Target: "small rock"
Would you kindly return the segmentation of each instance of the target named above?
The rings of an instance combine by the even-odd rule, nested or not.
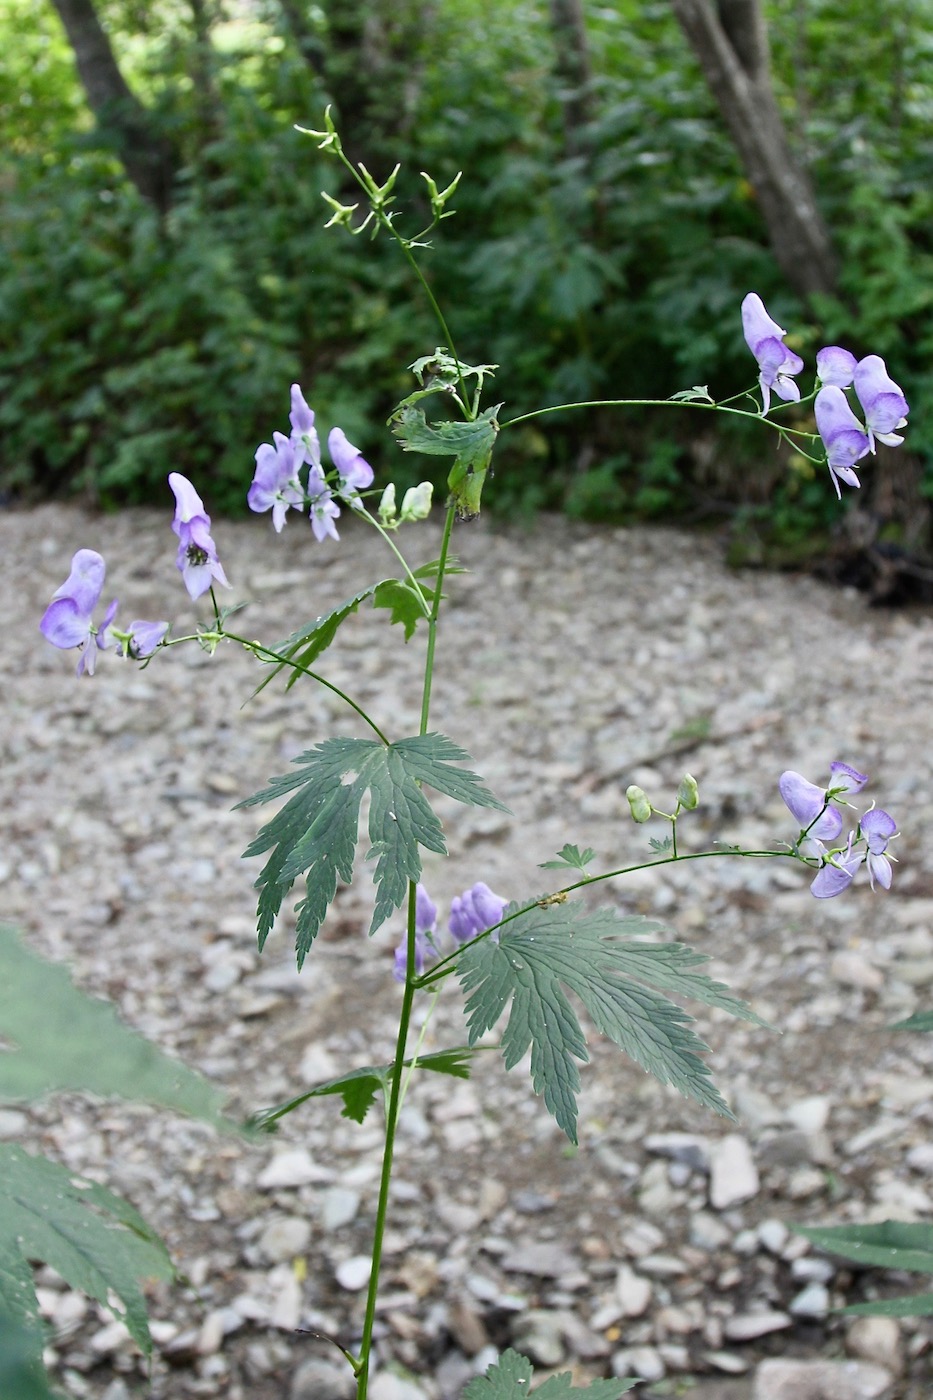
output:
[[[779,1219],[769,1219],[760,1223],[757,1228],[758,1237],[765,1249],[775,1255],[780,1255],[786,1245],[789,1234],[788,1227]]]
[[[696,1171],[708,1172],[710,1160],[708,1139],[696,1135],[680,1132],[649,1134],[644,1140],[644,1147],[648,1152],[665,1157],[687,1166]]]
[[[265,1229],[259,1239],[259,1247],[268,1262],[274,1264],[285,1262],[303,1254],[307,1248],[311,1237],[311,1227],[307,1221],[299,1217],[284,1217],[272,1221]]]
[[[334,1231],[352,1222],[358,1213],[360,1202],[360,1196],[358,1192],[347,1187],[333,1186],[323,1193],[320,1204],[320,1219],[322,1227],[328,1232]]]
[[[637,1376],[646,1381],[653,1382],[663,1379],[667,1371],[659,1352],[652,1346],[635,1346],[619,1350],[612,1355],[611,1366],[613,1375],[619,1377]]]
[[[565,1358],[566,1353],[559,1315],[542,1309],[532,1309],[517,1317],[512,1326],[512,1340],[517,1351],[528,1356],[533,1363],[546,1367],[558,1366]]]
[[[789,1311],[794,1317],[815,1318],[822,1318],[826,1316],[829,1310],[830,1302],[829,1293],[826,1285],[820,1282],[815,1281],[807,1284],[805,1288],[800,1291],[789,1304]]]
[[[765,1311],[756,1313],[738,1314],[726,1319],[724,1326],[724,1335],[729,1341],[740,1342],[749,1341],[776,1331],[782,1330],[792,1325],[793,1320],[787,1313],[776,1311]]]
[[[892,1382],[891,1374],[879,1366],[864,1362],[805,1361],[780,1359],[771,1359],[761,1362],[756,1373],[753,1400],[887,1400]]]
[[[332,1178],[332,1173],[316,1165],[305,1148],[295,1148],[280,1153],[273,1157],[257,1178],[257,1186],[263,1190],[269,1190],[294,1188],[314,1182],[329,1182]]]
[[[755,1196],[759,1189],[759,1179],[748,1141],[738,1134],[729,1134],[712,1145],[710,1171],[710,1202],[715,1210],[726,1210]]]
[[[652,1286],[647,1279],[638,1274],[627,1265],[623,1265],[618,1271],[615,1290],[618,1301],[624,1315],[630,1318],[640,1317],[648,1310],[652,1297]]]
[[[522,1245],[504,1254],[500,1262],[505,1271],[515,1273],[525,1273],[533,1276],[556,1278],[569,1271],[579,1269],[579,1261],[563,1244],[556,1242],[533,1242]]]
[[[368,1389],[371,1400],[426,1400],[425,1391],[413,1381],[398,1376],[390,1372],[383,1371],[376,1374]]]
[[[787,1107],[786,1117],[793,1127],[807,1134],[819,1133],[824,1129],[828,1120],[832,1101],[825,1095],[812,1095],[796,1101]]]
[[[874,992],[880,991],[884,984],[884,974],[863,955],[855,950],[843,950],[833,957],[829,966],[830,976],[841,985]]]
[[[855,1357],[878,1364],[898,1376],[903,1369],[903,1352],[900,1326],[895,1318],[880,1316],[864,1316],[853,1319],[847,1333],[846,1348]]]
[[[737,1375],[744,1374],[750,1366],[746,1359],[735,1354],[719,1350],[702,1353],[702,1359],[710,1366],[726,1374]]]
[[[335,1277],[342,1288],[350,1292],[356,1292],[360,1291],[368,1286],[372,1267],[372,1262],[369,1256],[360,1255],[350,1257],[339,1264],[335,1271]]]
[[[339,1367],[318,1358],[312,1358],[302,1364],[294,1374],[288,1400],[353,1400],[357,1392],[357,1386],[349,1366]]]

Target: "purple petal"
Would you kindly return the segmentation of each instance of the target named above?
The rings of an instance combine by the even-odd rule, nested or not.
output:
[[[866,839],[868,847],[870,853],[879,855],[885,851],[888,841],[897,833],[897,826],[895,820],[883,809],[872,808],[861,818],[860,827],[863,835]]]
[[[321,469],[319,438],[314,425],[315,416],[305,400],[298,384],[292,384],[291,389],[291,407],[290,420],[293,431],[293,438],[298,440],[295,446],[300,446],[302,459]]]
[[[860,361],[856,367],[854,377],[855,389],[866,415],[867,426],[878,435],[887,434],[904,425],[909,411],[907,401],[900,388],[889,376],[883,358],[872,354]]]
[[[74,601],[78,609],[89,618],[99,600],[105,578],[106,568],[104,558],[94,550],[83,549],[76,552],[72,558],[71,571],[67,580],[52,596],[53,600],[68,598]]]
[[[844,390],[852,384],[857,361],[852,353],[839,346],[829,346],[818,352],[816,360],[818,377],[823,386],[832,385]]]
[[[168,482],[176,498],[176,509],[173,528],[182,523],[186,523],[198,518],[205,520],[209,529],[210,519],[206,513],[201,499],[188,479],[178,473],[169,473]]]
[[[868,776],[860,773],[851,766],[839,761],[835,761],[830,764],[830,772],[831,776],[829,787],[834,793],[851,794],[860,791],[869,781]]]
[[[49,605],[39,624],[42,635],[54,646],[61,649],[69,649],[88,640],[90,633],[90,618],[77,604],[72,598],[60,598]]]
[[[153,654],[168,632],[170,624],[166,622],[157,622],[142,620],[134,620],[128,629],[130,637],[125,654],[134,659],[142,659]]]
[[[333,428],[328,437],[328,448],[340,479],[339,493],[346,499],[371,485],[374,477],[373,469],[365,460],[357,448],[349,441],[341,428]]]
[[[433,931],[436,925],[438,912],[437,907],[429,897],[423,885],[419,883],[416,889],[416,902],[415,925],[417,932],[426,933]]]
[[[858,866],[861,862],[859,857],[842,867],[827,863],[819,871],[811,884],[811,893],[817,898],[832,898],[844,892],[851,884]]]
[[[890,861],[884,854],[869,851],[866,861],[871,886],[874,890],[876,880],[885,890],[890,889],[893,873]]]
[[[793,770],[783,772],[779,780],[779,790],[783,800],[801,827],[808,827],[822,810],[825,804],[825,790],[805,779],[802,775]]]
[[[779,339],[787,333],[768,314],[759,295],[750,292],[743,300],[741,310],[744,337],[751,352],[758,358],[758,347],[766,340],[773,337]]]
[[[476,882],[470,892],[475,913],[481,924],[481,931],[485,931],[499,923],[508,901],[492,892],[488,885],[483,882]]]
[[[843,392],[839,387],[831,385],[821,389],[816,397],[814,408],[817,427],[827,451],[828,461],[831,468],[850,468],[869,452],[870,446],[869,438],[851,409]]]

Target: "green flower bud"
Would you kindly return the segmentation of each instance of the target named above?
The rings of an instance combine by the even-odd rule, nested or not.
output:
[[[699,798],[697,781],[689,774],[685,774],[678,789],[678,801],[683,809],[693,810],[698,806]]]
[[[378,509],[378,514],[383,527],[392,528],[396,515],[396,491],[393,483],[389,483],[384,490]]]
[[[653,809],[643,789],[636,785],[630,785],[625,792],[630,808],[632,817],[635,822],[640,824],[648,821],[652,814]]]

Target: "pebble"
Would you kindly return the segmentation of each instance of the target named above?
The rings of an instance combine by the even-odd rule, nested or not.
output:
[[[710,1203],[715,1210],[725,1211],[752,1198],[758,1193],[760,1182],[749,1142],[739,1134],[730,1134],[712,1144],[710,1154],[710,1182],[709,1191]]]
[[[726,1320],[724,1326],[724,1336],[729,1340],[735,1342],[746,1342],[771,1333],[791,1327],[793,1320],[791,1316],[781,1311],[762,1311],[735,1315]]]
[[[818,1281],[814,1281],[807,1284],[789,1303],[788,1310],[794,1317],[813,1318],[821,1318],[826,1316],[830,1306],[829,1292],[825,1284]]]
[[[772,1359],[761,1362],[756,1372],[753,1400],[889,1400],[892,1377],[888,1371],[872,1363],[849,1361],[841,1362],[822,1360],[813,1361]]]
[[[273,1157],[257,1178],[257,1185],[263,1190],[269,1191],[279,1189],[295,1188],[315,1182],[329,1182],[332,1178],[332,1173],[315,1164],[309,1152],[303,1148],[294,1148],[282,1152]]]
[[[368,1287],[371,1273],[371,1261],[369,1255],[357,1255],[349,1258],[338,1264],[335,1270],[335,1277],[342,1288],[350,1292],[358,1292]]]
[[[264,1229],[259,1241],[259,1247],[266,1260],[270,1263],[279,1263],[284,1262],[304,1253],[308,1246],[311,1236],[311,1227],[308,1221],[299,1217],[286,1217],[273,1221]]]
[[[632,1318],[643,1316],[650,1304],[653,1292],[651,1282],[627,1266],[622,1266],[617,1273],[615,1292],[624,1316]]]
[[[901,1375],[904,1365],[903,1345],[900,1324],[896,1318],[882,1316],[859,1316],[850,1321],[846,1337],[846,1349],[852,1356],[878,1364],[895,1375]]]

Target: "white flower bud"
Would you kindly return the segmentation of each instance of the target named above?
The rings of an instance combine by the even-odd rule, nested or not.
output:
[[[652,814],[652,806],[643,789],[636,785],[630,785],[625,792],[630,808],[632,817],[635,822],[640,824],[648,821]]]
[[[394,521],[396,514],[396,493],[394,483],[389,483],[384,490],[379,505],[378,512],[380,520],[384,526],[388,526]]]
[[[415,521],[427,518],[430,513],[432,501],[433,487],[430,482],[423,482],[419,485],[408,489],[403,499],[400,517],[401,522]]]
[[[687,810],[693,810],[698,806],[699,798],[697,781],[689,774],[685,774],[679,786],[677,795],[680,806]]]

